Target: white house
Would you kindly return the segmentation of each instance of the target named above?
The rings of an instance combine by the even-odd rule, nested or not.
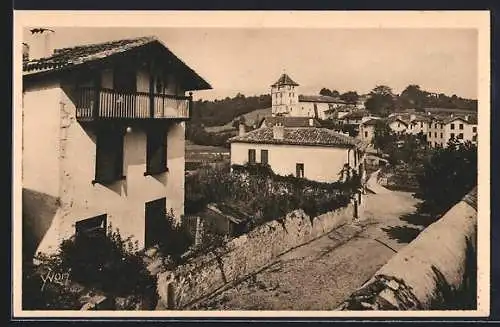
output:
[[[269,164],[275,173],[282,175],[293,175],[297,177],[322,182],[333,182],[338,181],[344,164],[348,164],[352,167],[360,167],[364,160],[364,153],[366,146],[362,141],[324,128],[311,128],[303,127],[295,128],[285,127],[279,124],[274,126],[260,128],[230,139],[231,149],[231,164],[243,165],[249,163],[258,163]]]
[[[328,96],[316,95],[299,95],[298,90],[299,84],[294,81],[286,74],[282,74],[278,80],[273,84],[271,86],[272,110],[272,115],[275,116],[312,117],[322,119],[326,119],[328,116],[328,112],[344,107],[346,103],[340,99]]]
[[[446,146],[447,142],[452,138],[462,142],[469,141],[477,145],[477,117],[472,115],[461,115],[451,114],[448,116],[435,116],[431,118],[428,124],[427,140],[430,145],[434,147],[437,146]]]
[[[165,216],[166,211],[172,211],[179,220],[184,212],[184,176],[185,122],[191,118],[192,95],[184,95],[187,90],[211,89],[210,85],[177,57],[161,42],[152,36],[51,50],[50,44],[51,31],[34,36],[25,45],[26,59],[23,63],[23,142],[22,165],[23,209],[23,244],[30,244],[32,251],[53,252],[61,241],[77,233],[103,232],[109,224],[120,230],[123,237],[130,237],[138,242],[140,248],[153,244],[159,232],[156,227]],[[36,49],[45,48],[41,57],[30,56],[29,49],[32,45]]]

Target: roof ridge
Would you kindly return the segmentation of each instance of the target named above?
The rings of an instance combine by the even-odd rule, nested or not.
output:
[[[106,41],[90,43],[83,44],[72,46],[61,48],[54,49],[54,54],[58,51],[70,50],[71,49],[85,48],[89,47],[115,43],[126,41],[128,41],[132,42],[142,40],[150,42],[154,41],[158,41],[158,37],[157,37],[153,35],[149,35],[147,36],[143,36],[132,38],[114,39]]]

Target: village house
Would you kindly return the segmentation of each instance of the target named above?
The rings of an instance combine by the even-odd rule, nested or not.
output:
[[[470,141],[475,144],[477,144],[477,116],[473,115],[461,115],[451,114],[447,116],[432,116],[428,125],[427,140],[430,146],[434,147],[439,146],[444,147],[450,139],[453,138],[461,142]]]
[[[395,116],[391,116],[387,118],[387,123],[390,129],[397,134],[406,133],[409,131],[409,127],[410,121],[405,119],[402,116],[399,115]]]
[[[51,50],[52,31],[34,33],[24,46],[23,77],[23,148],[22,157],[23,217],[23,244],[31,246],[31,251],[53,252],[61,240],[88,232],[104,233],[108,225],[118,229],[123,237],[132,237],[141,249],[154,244],[158,225],[168,210],[179,220],[184,211],[185,122],[190,119],[192,108],[192,95],[186,91],[210,89],[210,85],[168,49],[161,41],[154,37],[143,37]]]
[[[325,119],[328,117],[328,113],[339,108],[343,107],[346,103],[340,99],[328,96],[316,95],[299,95],[298,90],[299,84],[294,81],[286,74],[282,74],[278,80],[273,84],[271,86],[272,110],[272,116],[314,117],[313,118]]]
[[[359,129],[359,133],[358,137],[364,142],[369,144],[373,142],[373,139],[375,135],[375,127],[380,120],[379,118],[372,118],[360,124]]]
[[[363,169],[364,155],[366,144],[360,140],[323,128],[286,127],[278,123],[277,125],[257,129],[230,139],[231,153],[231,164],[239,165],[260,163],[269,165],[272,170],[277,174],[285,176],[290,175],[320,182],[334,182],[339,180],[340,174],[346,163],[353,168]]]

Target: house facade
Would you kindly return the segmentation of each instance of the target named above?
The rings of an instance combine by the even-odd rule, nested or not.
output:
[[[427,142],[433,147],[440,146],[446,146],[447,142],[452,138],[457,140],[460,142],[464,142],[469,141],[477,145],[478,130],[477,132],[477,117],[469,115],[459,116],[452,114],[447,117],[441,117],[437,116],[432,118],[428,124]]]
[[[329,118],[329,112],[332,112],[346,105],[344,101],[334,97],[318,95],[299,95],[298,90],[299,84],[293,80],[286,74],[282,74],[278,80],[273,84],[271,86],[272,110],[272,116],[309,117],[323,119]]]
[[[105,229],[108,225],[119,230],[123,238],[130,237],[142,248],[154,244],[157,233],[156,227],[169,211],[179,220],[184,212],[184,179],[185,123],[190,117],[193,96],[184,94],[192,90],[210,89],[210,85],[170,51],[162,42],[152,36],[55,50],[47,49],[44,58],[28,58],[23,63],[23,156],[22,169],[23,203],[23,226],[37,251],[49,253],[56,250],[61,241],[76,234]]]
[[[372,143],[375,135],[375,127],[377,123],[377,122],[381,120],[377,118],[372,118],[360,124],[358,137],[364,142],[370,144],[368,143]]]
[[[324,128],[290,128],[279,125],[261,128],[230,139],[231,149],[231,163],[240,165],[257,163],[268,164],[276,174],[285,176],[290,175],[320,182],[334,182],[339,180],[339,175],[345,164],[358,169],[364,161],[365,144],[361,141]]]

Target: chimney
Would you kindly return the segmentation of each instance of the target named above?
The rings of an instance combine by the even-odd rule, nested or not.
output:
[[[38,59],[51,56],[53,54],[54,50],[52,46],[52,38],[54,31],[49,29],[43,28],[32,28],[30,30],[31,34],[29,38],[29,42],[27,42],[29,46],[29,60]]]
[[[467,115],[465,115],[464,119],[467,121],[469,121],[469,116]]]
[[[410,120],[412,121],[416,119],[416,115],[415,114],[411,114],[410,116]]]
[[[245,134],[246,132],[245,128],[245,124],[243,123],[239,123],[239,136],[241,136]]]
[[[309,118],[309,126],[312,127],[314,126],[314,119],[313,118]]]
[[[452,119],[454,117],[453,113],[451,113],[450,116]]]
[[[280,123],[275,123],[277,124],[273,126],[273,138],[277,140],[283,140],[284,136],[284,126]]]
[[[29,60],[29,46],[28,44],[23,42],[22,45],[23,45],[22,56],[22,60],[25,61]]]

